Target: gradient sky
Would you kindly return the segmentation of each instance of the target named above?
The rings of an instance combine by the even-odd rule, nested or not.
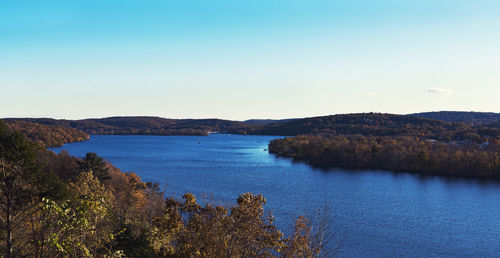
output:
[[[500,112],[500,0],[423,0],[415,1],[393,0],[179,0],[138,1],[86,0],[34,1],[1,0],[0,8],[0,117],[48,117],[72,119],[121,115],[149,115],[173,118],[202,118],[213,117],[231,119],[303,117],[342,113],[367,112],[405,113],[444,110],[456,110]]]

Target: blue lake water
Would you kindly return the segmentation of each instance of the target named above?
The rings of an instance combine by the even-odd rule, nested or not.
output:
[[[278,158],[264,150],[271,139],[280,138],[275,136],[251,136],[215,134],[206,137],[190,136],[92,136],[90,141],[63,145],[53,151],[67,150],[74,156],[82,157],[88,152],[95,152],[124,171],[134,171],[146,181],[159,182],[161,186],[166,186],[166,194],[179,197],[186,192],[204,195],[224,203],[234,203],[238,195],[245,192],[261,193],[268,199],[265,208],[272,210],[280,228],[287,232],[297,215],[327,204],[334,219],[333,228],[336,233],[336,242],[339,246],[338,257],[500,257],[500,183],[461,179],[448,179],[440,177],[423,177],[411,174],[380,171],[353,171],[334,169],[326,171],[312,168],[302,163],[294,163],[290,159]]]

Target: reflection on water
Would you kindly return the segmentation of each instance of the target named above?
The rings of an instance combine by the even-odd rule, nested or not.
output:
[[[427,176],[381,171],[351,171],[339,169],[327,170],[314,169],[304,164],[271,155],[265,150],[269,141],[277,136],[251,136],[214,134],[206,137],[192,136],[94,136],[87,142],[68,144],[55,150],[67,149],[72,155],[83,157],[86,152],[95,152],[125,171],[134,171],[146,181],[154,181],[167,186],[166,193],[178,197],[187,191],[199,195],[203,194],[225,203],[234,202],[238,195],[245,192],[262,193],[268,201],[266,207],[273,210],[280,228],[288,230],[297,215],[327,204],[331,210],[331,216],[335,218],[334,229],[342,243],[338,256],[357,257],[380,257],[409,256],[418,257],[441,256],[497,256],[500,250],[500,183],[494,182]]]

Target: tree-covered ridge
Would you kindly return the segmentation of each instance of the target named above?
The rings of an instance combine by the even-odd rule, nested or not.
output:
[[[90,138],[88,134],[84,132],[77,129],[59,126],[49,125],[42,124],[22,121],[11,121],[6,124],[11,129],[19,132],[30,140],[34,142],[38,143],[45,147],[57,147],[67,143],[84,141]]]
[[[143,182],[135,173],[123,173],[92,152],[81,158],[75,158],[64,152],[56,154],[28,140],[20,133],[9,128],[0,120],[0,251],[2,257],[257,257],[310,257],[325,256],[326,232],[313,227],[307,218],[299,217],[295,224],[295,229],[288,237],[275,227],[272,215],[268,216],[264,209],[265,200],[264,196],[247,193],[240,195],[233,207],[216,206],[209,203],[199,204],[193,194],[185,194],[183,199],[165,198],[157,184]]]
[[[262,129],[271,134],[286,131],[288,136],[301,135],[294,138],[288,138],[270,141],[269,151],[278,155],[305,161],[315,166],[324,167],[335,167],[369,169],[381,169],[439,175],[445,175],[492,179],[499,179],[500,164],[498,160],[499,151],[498,144],[500,137],[500,127],[477,125],[472,123],[452,122],[445,122],[434,119],[388,114],[367,113],[339,115],[294,120],[284,124],[272,124]]]
[[[60,120],[45,118],[21,118],[7,119],[7,121],[18,120],[49,125],[53,125],[77,129],[90,134],[108,134],[131,135],[206,135],[210,132],[224,132],[231,133],[243,131],[248,126],[241,122],[217,119],[168,119],[157,117],[108,117],[110,118],[75,120]]]
[[[443,141],[467,141],[484,142],[487,138],[500,136],[500,128],[472,126],[461,123],[446,122],[430,119],[400,115],[373,113],[362,113],[360,114],[348,114],[317,117],[298,119],[283,123],[268,124],[253,131],[254,134],[285,135],[291,136],[302,135],[351,135],[360,134],[366,136],[411,136],[431,139]]]
[[[448,122],[462,122],[467,124],[476,125],[488,125],[492,123],[499,122],[500,120],[500,113],[486,112],[474,112],[452,111],[441,111],[437,112],[429,112],[409,114],[409,116],[425,118],[438,120]]]
[[[314,166],[327,168],[336,167],[358,169],[378,169],[436,175],[465,177],[487,179],[500,179],[500,139],[490,139],[487,143],[480,144],[469,142],[459,142],[447,143],[416,137],[365,137],[360,135],[348,136],[335,136],[331,137],[304,135],[305,136],[289,137],[271,141],[269,145],[269,151],[278,155],[293,158],[297,160],[305,161]]]
[[[432,119],[401,115],[374,113],[362,113],[358,114],[346,114],[297,119],[283,120],[262,123],[251,120],[247,123],[243,122],[215,119],[168,119],[156,117],[116,117],[97,119],[73,120],[38,119],[11,119],[78,129],[90,134],[140,134],[163,135],[206,135],[210,132],[217,132],[239,134],[275,135],[284,135],[293,136],[306,134],[323,135],[344,135],[361,134],[367,136],[412,136],[430,138],[445,141],[470,141],[483,142],[486,138],[500,136],[500,127],[479,126],[458,122],[445,122]]]

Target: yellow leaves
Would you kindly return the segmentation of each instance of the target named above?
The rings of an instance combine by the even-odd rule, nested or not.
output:
[[[43,223],[51,225],[51,229],[58,233],[51,234],[48,243],[54,248],[53,252],[69,256],[91,257],[95,255],[92,250],[103,243],[107,243],[114,239],[114,235],[107,231],[103,230],[108,223],[110,194],[102,185],[98,179],[93,176],[92,172],[86,172],[80,174],[75,181],[70,183],[72,194],[71,199],[60,203],[44,198],[44,203],[43,210],[48,212]]]
[[[226,257],[248,257],[271,256],[283,248],[284,244],[282,239],[283,234],[273,226],[271,220],[263,216],[263,205],[266,199],[261,195],[254,195],[250,193],[241,194],[237,201],[238,205],[232,208],[230,214],[225,207],[207,204],[203,207],[196,202],[196,197],[190,193],[183,195],[184,203],[173,204],[173,200],[169,200],[170,205],[162,219],[157,219],[154,234],[155,238],[155,250],[165,255],[167,253],[181,256]]]
[[[191,212],[195,212],[199,211],[201,207],[196,201],[196,197],[191,193],[187,193],[185,194],[184,194],[183,198],[185,201],[182,207],[182,209],[186,212],[190,213]]]
[[[129,180],[129,184],[131,188],[137,190],[141,189],[145,189],[146,187],[146,183],[142,182],[140,177],[136,174],[132,172],[131,173],[127,173]]]
[[[195,195],[186,192],[181,203],[172,198],[167,198],[164,203],[162,215],[154,218],[152,222],[147,229],[147,245],[159,256],[194,257],[274,257],[278,255],[297,257],[307,257],[312,251],[308,224],[304,218],[298,218],[296,225],[296,233],[288,238],[284,238],[284,234],[273,225],[273,215],[265,216],[264,207],[266,200],[263,196],[250,193],[245,193],[239,196],[236,205],[229,210],[225,207],[208,204],[199,204]],[[72,183],[72,199],[59,203],[44,198],[43,210],[51,211],[51,217],[46,222],[57,224],[57,233],[50,236],[50,244],[53,255],[86,257],[96,255],[97,246],[102,247],[117,239],[115,235],[104,229],[110,218],[109,193],[89,171],[83,174]],[[106,257],[123,257],[124,252],[114,252],[110,249]]]

